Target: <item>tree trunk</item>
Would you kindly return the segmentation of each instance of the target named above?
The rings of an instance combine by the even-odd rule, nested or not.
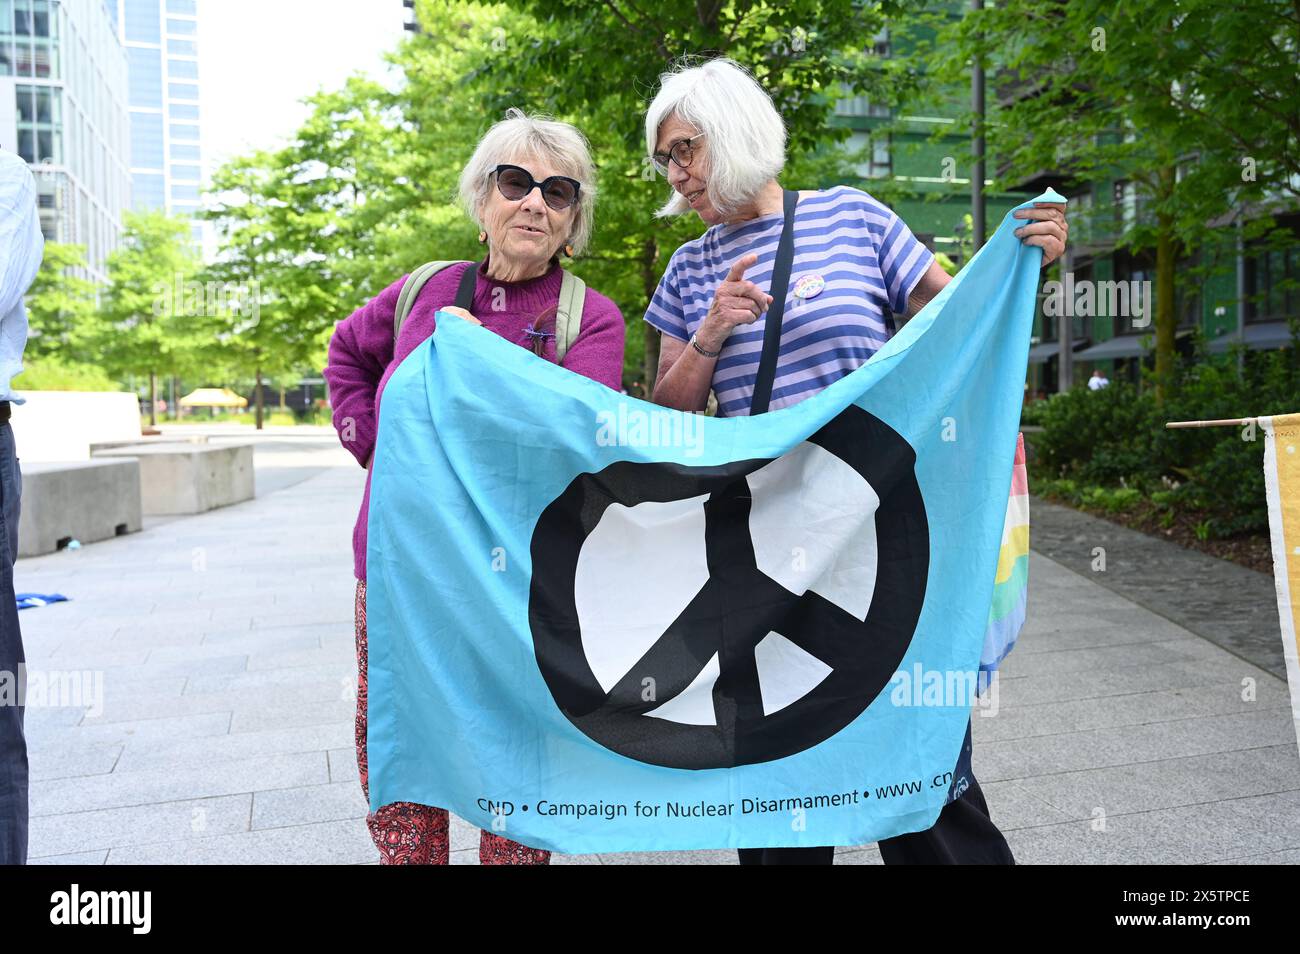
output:
[[[1174,384],[1176,317],[1174,287],[1177,249],[1173,235],[1172,215],[1161,210],[1156,217],[1157,230],[1155,300],[1155,369],[1157,402],[1162,402]],[[1175,180],[1174,168],[1169,167],[1160,171],[1159,200],[1162,208],[1173,191]]]
[[[149,375],[150,387],[149,414],[150,426],[156,426],[157,420],[156,412],[157,406],[157,375],[156,371],[151,370]]]
[[[282,386],[279,389],[279,410],[284,413],[287,410],[286,405],[286,388]]]
[[[262,381],[262,373],[259,366],[256,371],[255,412],[255,420],[256,430],[263,430],[263,404]]]
[[[646,322],[642,322],[644,342],[642,373],[644,377],[643,398],[651,401],[657,376],[661,341],[659,333]],[[647,239],[643,247],[641,262],[644,298],[647,303],[651,300],[658,286],[658,278],[655,267],[658,257],[658,247],[655,239]]]

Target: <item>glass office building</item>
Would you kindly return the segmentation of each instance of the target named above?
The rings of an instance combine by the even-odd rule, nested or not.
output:
[[[0,146],[21,155],[32,166],[36,177],[41,227],[48,241],[82,245],[86,250],[88,277],[103,282],[105,259],[118,243],[122,227],[121,216],[130,199],[129,152],[127,113],[127,61],[105,0],[0,0]]]
[[[117,6],[116,19],[129,62],[130,168],[133,183],[132,208],[139,210],[159,209],[175,215],[191,215],[198,211],[202,174],[201,162],[197,0],[108,0]],[[202,226],[194,224],[195,242],[202,242]]]

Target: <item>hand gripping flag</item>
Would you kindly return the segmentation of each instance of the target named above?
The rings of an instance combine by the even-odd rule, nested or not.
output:
[[[1292,709],[1298,743],[1300,743],[1300,413],[1258,418],[1266,436],[1264,467],[1272,553],[1284,657],[1292,701]]]
[[[402,800],[438,806],[525,844],[564,852],[858,844],[929,828],[961,779],[952,778],[968,724],[999,571],[1041,251],[1020,243],[1009,214],[990,241],[946,288],[861,368],[798,405],[753,417],[715,419],[668,410],[610,391],[449,314],[393,374],[385,391],[372,477],[368,559],[370,807]],[[1065,201],[1051,190],[1034,201]]]

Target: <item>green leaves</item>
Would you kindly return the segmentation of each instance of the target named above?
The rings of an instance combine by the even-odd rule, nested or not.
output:
[[[92,282],[77,275],[76,270],[85,266],[85,246],[46,243],[42,264],[25,298],[30,329],[24,356],[38,360],[55,355],[72,362],[88,362],[94,359],[94,346],[99,330],[94,298],[96,289]]]
[[[128,213],[125,218],[126,226],[119,248],[108,258],[109,285],[101,299],[102,324],[96,347],[99,362],[112,375],[121,379],[133,374],[183,374],[194,369],[201,333],[176,294],[198,271],[198,260],[191,246],[190,223],[157,213]]]

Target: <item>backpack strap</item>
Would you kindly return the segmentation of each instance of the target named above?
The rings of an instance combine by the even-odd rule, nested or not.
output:
[[[452,261],[432,261],[424,264],[415,269],[404,284],[400,292],[394,315],[393,341],[395,347],[402,326],[412,310],[416,297],[430,278],[446,268],[462,262]]]
[[[568,348],[579,334],[585,300],[586,288],[585,283],[577,276],[565,269],[559,294],[559,300],[555,326],[556,346],[556,363],[562,362]]]

